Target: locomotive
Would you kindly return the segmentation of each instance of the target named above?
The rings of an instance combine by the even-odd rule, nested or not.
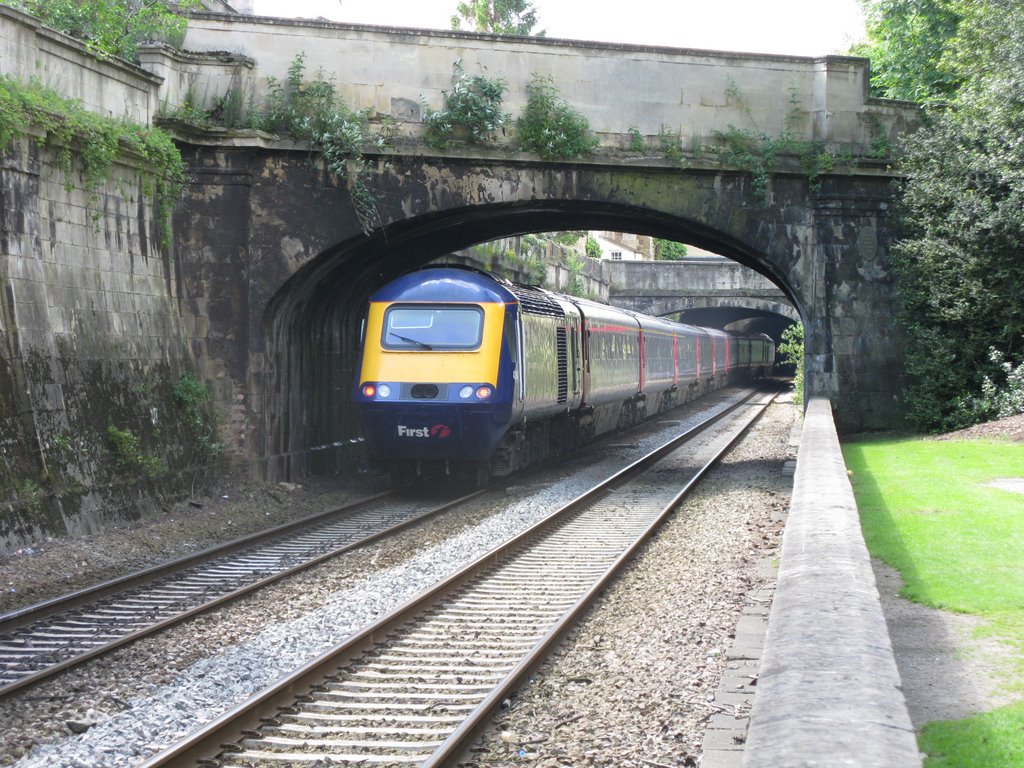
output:
[[[773,369],[775,349],[772,339],[764,334],[742,334],[686,325],[507,280],[467,267],[439,266],[406,273],[371,295],[362,333],[362,355],[354,396],[371,465],[390,471],[394,484],[404,484],[423,472],[439,469],[483,484],[491,475],[502,476],[708,393],[738,376],[763,377]]]

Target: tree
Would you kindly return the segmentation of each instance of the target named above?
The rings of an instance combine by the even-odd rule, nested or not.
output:
[[[863,0],[868,40],[853,47],[850,53],[871,58],[871,87],[873,95],[922,102],[948,99],[956,93],[959,78],[944,63],[951,41],[955,38],[961,17],[964,0]]]
[[[802,323],[798,322],[788,326],[781,335],[781,342],[777,349],[781,362],[794,366],[794,403],[799,406],[803,405],[804,399],[804,328]]]
[[[961,83],[950,107],[929,110],[929,125],[904,140],[900,166],[906,177],[900,219],[906,236],[891,249],[902,307],[901,321],[907,333],[908,413],[915,426],[931,430],[958,427],[992,415],[976,407],[986,381],[1008,384],[1005,363],[1018,366],[1024,357],[1024,276],[1024,86],[1024,10],[1017,0],[986,0],[965,10],[944,65]]]
[[[134,62],[139,42],[147,41],[180,42],[187,24],[187,18],[179,12],[201,7],[201,0],[15,0],[14,6],[40,19],[47,26],[82,40],[91,51],[100,58],[120,58]]]
[[[669,240],[661,239],[655,239],[655,260],[660,260],[675,261],[683,259],[687,254],[687,247],[685,244]]]
[[[471,31],[508,35],[527,36],[532,34],[537,22],[537,11],[528,0],[469,0],[458,4],[456,14],[451,17],[451,29],[460,30],[464,21]],[[539,31],[536,36],[543,36],[545,31]]]

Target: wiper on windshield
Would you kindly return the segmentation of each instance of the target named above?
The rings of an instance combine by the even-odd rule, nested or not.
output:
[[[401,340],[419,347],[426,350],[433,350],[432,346],[422,341],[398,334],[390,330],[387,335],[393,336]]]

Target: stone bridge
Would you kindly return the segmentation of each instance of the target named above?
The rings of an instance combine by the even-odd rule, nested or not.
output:
[[[608,300],[614,305],[653,315],[678,315],[686,322],[764,332],[778,340],[783,329],[791,323],[800,321],[800,317],[784,292],[762,275],[728,259],[712,257],[689,257],[680,261],[645,262],[607,261],[602,263],[602,274],[609,284]]]
[[[4,72],[26,80],[34,75],[101,112],[147,117],[182,104],[262,103],[270,77],[283,81],[296,57],[303,53],[307,72],[329,75],[350,107],[369,110],[372,123],[392,133],[390,146],[367,155],[374,165],[366,182],[373,201],[373,221],[358,218],[347,183],[328,174],[309,149],[257,131],[209,129],[170,122],[191,169],[192,182],[173,215],[174,243],[166,254],[152,238],[144,242],[162,266],[125,258],[126,270],[151,269],[147,290],[162,291],[172,330],[215,387],[231,448],[264,477],[284,478],[306,470],[332,470],[346,465],[345,452],[319,449],[355,436],[349,408],[359,321],[367,294],[399,272],[476,243],[530,232],[577,229],[631,231],[693,244],[751,267],[780,289],[807,328],[807,389],[830,398],[845,429],[891,426],[898,413],[900,345],[892,326],[894,300],[886,253],[892,238],[893,177],[875,151],[917,124],[917,111],[906,104],[867,99],[867,60],[841,57],[809,58],[725,53],[205,14],[192,17],[182,53],[157,46],[143,51],[142,68],[86,63],[72,42],[34,27],[31,21],[3,7]],[[487,146],[458,144],[436,151],[421,142],[420,104],[439,109],[456,61],[507,81],[506,107],[514,116],[523,108],[526,84],[535,75],[550,77],[564,99],[585,116],[600,142],[594,153],[574,161],[544,161],[517,148],[510,134]],[[758,181],[721,151],[727,134],[757,141],[786,137],[795,153],[781,153]],[[43,207],[35,247],[42,262],[61,245],[62,228],[47,225]],[[99,228],[145,230],[128,209]],[[141,324],[143,316],[122,301],[109,303],[121,323]],[[827,159],[813,179],[804,168],[812,158]],[[683,156],[663,150],[677,136]],[[52,305],[33,316],[44,327]],[[125,357],[113,337],[109,356]],[[140,344],[139,355],[152,355],[154,347]],[[80,77],[83,68],[106,77]]]

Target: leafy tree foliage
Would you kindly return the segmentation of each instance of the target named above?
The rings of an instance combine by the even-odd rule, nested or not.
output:
[[[908,333],[907,363],[909,416],[914,424],[925,429],[952,428],[997,415],[998,408],[979,407],[978,393],[987,388],[1013,385],[1008,373],[1024,359],[1024,144],[1024,9],[1018,0],[986,0],[964,8],[954,47],[958,53],[945,57],[949,68],[962,83],[952,106],[929,111],[930,125],[906,139],[901,164],[907,177],[901,215],[906,237],[892,249],[903,308],[902,321]]]
[[[943,62],[950,42],[956,34],[962,11],[963,0],[863,0],[868,40],[852,48],[851,53],[870,58],[872,63],[871,89],[875,95],[921,102],[951,98],[956,92],[957,78]]]
[[[685,244],[669,240],[661,239],[655,239],[655,260],[663,260],[674,261],[683,259],[687,254],[687,247]]]
[[[464,22],[468,24],[468,28],[473,31],[507,35],[527,36],[533,34],[533,30],[537,23],[537,12],[533,5],[526,0],[469,0],[458,4],[456,14],[451,17],[451,29],[459,30]],[[545,32],[541,31],[536,35],[543,36]]]
[[[780,361],[793,366],[794,370],[794,404],[803,405],[804,399],[804,351],[804,329],[803,324],[798,322],[787,327],[783,332],[778,350]]]
[[[178,12],[202,7],[200,0],[18,0],[12,5],[40,19],[44,24],[81,40],[100,58],[119,58],[135,60],[139,42],[158,41],[178,44],[183,37],[187,22],[185,16]]]

